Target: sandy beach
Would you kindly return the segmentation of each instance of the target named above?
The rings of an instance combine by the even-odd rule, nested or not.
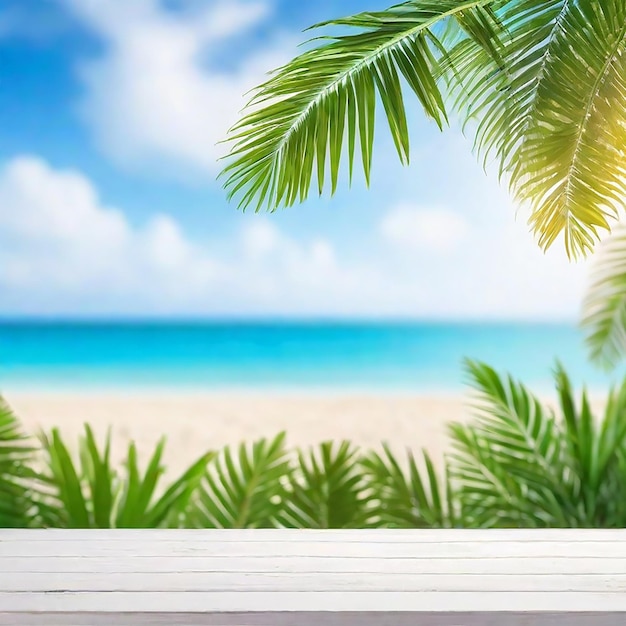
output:
[[[193,459],[209,449],[275,435],[287,430],[289,444],[305,446],[327,440],[348,439],[361,446],[379,448],[382,441],[387,441],[395,450],[427,448],[434,456],[440,456],[447,446],[446,426],[449,422],[467,419],[469,411],[462,396],[370,395],[328,395],[241,393],[146,393],[102,392],[50,393],[21,391],[16,393],[6,393],[6,398],[29,432],[59,427],[69,441],[76,441],[86,422],[90,423],[101,437],[110,426],[113,433],[113,457],[120,461],[129,440],[135,440],[144,461],[160,437],[167,435],[165,459],[169,473],[182,471]]]

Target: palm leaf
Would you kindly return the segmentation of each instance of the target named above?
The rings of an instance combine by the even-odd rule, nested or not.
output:
[[[196,527],[207,528],[254,528],[273,527],[281,504],[280,495],[282,490],[281,482],[291,473],[285,443],[284,432],[271,440],[263,439],[250,445],[242,444],[234,450],[226,446],[208,465],[188,518],[190,524]]]
[[[606,368],[614,367],[626,354],[626,228],[621,226],[601,246],[592,268],[591,281],[583,305],[582,327],[586,334],[586,340],[592,360]]]
[[[42,433],[41,440],[48,460],[45,478],[49,489],[39,497],[39,510],[42,521],[46,526],[66,528],[145,528],[178,527],[184,522],[189,504],[199,486],[212,453],[205,454],[159,495],[159,482],[164,472],[162,461],[165,440],[160,441],[149,461],[144,476],[139,469],[135,444],[131,442],[128,449],[125,473],[119,472],[110,462],[111,438],[109,431],[101,450],[89,425],[85,425],[85,435],[79,439],[77,463],[73,458],[58,429],[54,429],[49,437]]]
[[[508,178],[515,197],[532,208],[530,222],[543,247],[547,248],[563,233],[568,254],[575,257],[590,250],[598,238],[599,229],[606,229],[621,207],[626,189],[623,173],[625,126],[626,67],[623,53],[626,42],[626,5],[623,0],[569,2],[565,0],[509,0],[495,3],[494,7],[508,35],[502,39],[503,71],[497,71],[492,58],[467,38],[451,50],[448,59],[456,84],[454,104],[463,117],[477,120],[476,147],[486,161],[492,154],[500,164],[500,173]]]
[[[389,447],[385,444],[383,455],[372,451],[363,460],[370,493],[370,503],[374,505],[372,513],[376,516],[376,525],[383,527],[402,528],[445,528],[465,525],[458,510],[448,472],[444,466],[443,479],[439,477],[432,460],[426,452],[423,453],[423,467],[426,471],[421,470],[413,454],[409,451],[406,467],[402,466]]]
[[[498,29],[498,23],[491,12],[483,8],[494,0],[423,0],[406,2],[385,11],[364,13],[320,25],[341,27],[349,33],[334,37],[320,37],[317,47],[302,54],[276,72],[254,95],[246,115],[231,131],[231,161],[224,170],[229,197],[239,196],[242,208],[256,202],[257,209],[265,204],[271,208],[291,205],[307,196],[315,173],[319,193],[323,193],[329,169],[331,193],[336,190],[341,162],[347,156],[351,178],[358,139],[363,170],[368,183],[371,170],[377,102],[381,103],[401,162],[409,162],[409,141],[403,89],[407,87],[418,99],[425,113],[441,126],[446,120],[444,104],[437,82],[439,71],[437,58],[441,53],[441,45],[435,33],[436,27],[457,16],[459,26],[494,53],[497,48],[493,35]]]
[[[95,524],[88,505],[81,466],[75,463],[58,429],[53,429],[50,436],[41,432],[40,439],[47,458],[46,479],[51,488],[50,504],[47,508],[48,513],[44,523],[48,526],[66,528],[93,528]]]
[[[464,122],[475,126],[475,147],[485,163],[495,158],[516,199],[531,209],[530,224],[545,249],[563,234],[567,254],[574,257],[587,253],[625,204],[626,180],[624,165],[626,130],[626,3],[622,0],[495,0],[480,2],[413,0],[379,13],[365,13],[330,23],[349,32],[323,41],[281,69],[256,93],[248,113],[233,131],[232,160],[225,170],[228,196],[239,196],[242,207],[254,202],[274,208],[306,199],[315,172],[321,194],[330,169],[331,192],[336,189],[341,160],[347,154],[351,174],[358,136],[365,177],[369,181],[372,159],[376,103],[381,101],[401,162],[409,162],[409,146],[403,84],[415,93],[425,112],[441,126],[447,118],[446,99]]]
[[[587,395],[583,390],[580,402],[576,402],[570,381],[562,367],[557,365],[555,375],[562,420],[543,408],[524,386],[510,378],[503,379],[487,366],[470,362],[468,366],[478,397],[474,407],[476,420],[468,425],[453,425],[451,429],[455,451],[451,456],[451,472],[456,484],[466,523],[486,527],[623,527],[626,521],[626,380],[618,389],[611,391],[602,421],[593,415]]]
[[[91,524],[98,528],[111,528],[116,495],[116,473],[110,462],[111,438],[111,432],[107,433],[104,449],[101,454],[91,427],[85,424],[85,436],[79,446],[83,482],[88,485],[88,494],[85,500],[88,504],[92,518]]]
[[[614,509],[615,501],[621,501],[623,487],[620,483],[626,478],[621,467],[626,446],[626,381],[616,390],[611,391],[603,419],[598,421],[592,413],[587,394],[583,392],[579,407],[574,401],[571,384],[565,371],[559,366],[556,372],[557,384],[564,421],[565,430],[562,440],[567,449],[569,459],[567,463],[571,471],[568,476],[566,482],[571,485],[572,500],[577,503],[580,523],[589,527],[602,527],[615,523]],[[618,523],[625,523],[622,516]]]
[[[568,254],[575,256],[591,249],[598,237],[598,229],[609,229],[609,218],[615,218],[622,207],[626,187],[624,175],[624,141],[626,137],[626,58],[623,54],[626,43],[626,3],[622,0],[607,0],[596,2],[564,2],[560,13],[555,21],[554,34],[542,60],[541,78],[537,85],[518,153],[513,155],[512,183],[517,197],[531,203],[533,210],[531,222],[542,246],[547,247],[563,232]]]
[[[368,525],[369,510],[367,504],[365,477],[360,464],[360,454],[358,449],[346,441],[337,443],[324,442],[317,449],[313,448],[306,453],[299,450],[297,468],[291,473],[282,499],[283,503],[278,521],[281,526],[300,528],[360,528]]]
[[[535,508],[529,506],[521,482],[513,477],[501,463],[492,455],[489,447],[490,442],[483,437],[471,426],[460,424],[450,424],[453,451],[450,455],[450,470],[464,514],[463,521],[465,526],[483,528],[514,527],[530,527],[543,525],[537,516]]]
[[[34,525],[35,519],[32,504],[33,475],[32,468],[33,457],[35,449],[23,431],[20,423],[6,402],[0,396],[0,527],[24,527]]]
[[[510,378],[502,379],[491,367],[468,360],[467,365],[471,383],[476,392],[472,408],[476,419],[470,426],[454,425],[451,429],[455,451],[452,456],[454,477],[461,485],[461,495],[468,510],[474,509],[474,514],[480,525],[493,525],[500,515],[507,515],[511,525],[539,526],[550,525],[568,526],[577,520],[576,504],[565,481],[569,471],[564,459],[561,432],[553,414],[543,408],[540,402],[521,384]]]
[[[146,528],[179,527],[185,523],[188,506],[197,491],[208,464],[214,458],[215,453],[209,452],[202,456],[169,485],[162,494],[158,496],[159,481],[165,469],[161,462],[166,440],[162,439],[158,444],[147,466],[145,473],[142,478],[138,463],[135,443],[130,443],[126,464],[126,475],[123,481],[119,503],[116,508],[116,528]]]

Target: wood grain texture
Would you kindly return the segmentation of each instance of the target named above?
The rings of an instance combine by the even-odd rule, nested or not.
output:
[[[493,531],[168,531],[0,530],[0,626],[179,624],[217,626],[443,626],[538,625],[611,626],[626,622],[626,531],[568,530],[530,531],[501,530]]]

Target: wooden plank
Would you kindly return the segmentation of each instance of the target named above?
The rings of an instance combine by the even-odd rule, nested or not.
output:
[[[366,573],[267,573],[238,573],[206,572],[105,574],[97,572],[88,575],[76,574],[0,573],[0,589],[5,592],[48,592],[52,593],[119,592],[204,592],[208,593],[239,592],[271,592],[277,590],[287,593],[304,591],[317,592],[431,592],[481,592],[487,589],[492,593],[511,592],[626,592],[626,572],[618,575],[594,574],[518,574],[496,575],[486,573],[464,574],[408,574],[386,573],[373,575]]]
[[[0,612],[50,612],[153,613],[200,613],[265,612],[269,613],[292,612],[308,613],[331,612],[375,612],[393,614],[397,612],[524,612],[626,612],[626,594],[619,592],[515,592],[495,593],[490,591],[438,592],[434,591],[414,592],[348,592],[344,591],[322,592],[221,592],[217,593],[197,592],[160,592],[153,592],[15,593],[0,593]]]
[[[88,529],[74,529],[70,531],[59,529],[0,529],[0,541],[36,541],[71,542],[91,540],[97,531],[99,541],[126,543],[130,541],[150,543],[163,541],[226,542],[243,543],[247,542],[300,543],[324,542],[329,543],[385,543],[389,542],[412,543],[445,543],[530,541],[540,543],[593,541],[613,543],[626,543],[626,534],[620,530],[590,529],[543,529],[539,531],[531,529],[456,530],[440,529],[399,529],[353,530],[273,529],[242,530],[232,529],[173,530],[167,529],[101,529],[96,531]]]
[[[347,559],[331,557],[321,559],[313,557],[243,557],[239,558],[207,557],[196,557],[192,555],[158,558],[158,572],[182,574],[207,571],[231,573],[237,572],[252,573],[277,572],[310,573],[346,573],[383,574],[391,571],[400,574],[492,574],[496,575],[513,574],[560,574],[567,572],[573,575],[582,574],[626,574],[624,558],[607,557],[559,558],[523,557],[512,559],[487,557],[478,559],[379,558]],[[1,560],[3,573],[115,573],[154,573],[156,557],[137,557],[133,559],[121,559],[111,555],[107,557],[76,557],[50,556],[40,559],[32,557],[8,557]]]
[[[334,542],[311,543],[305,542],[256,542],[184,541],[174,540],[154,542],[135,542],[131,540],[114,542],[86,540],[80,541],[47,542],[22,542],[0,541],[0,559],[7,557],[30,557],[38,559],[57,556],[76,557],[112,557],[118,558],[147,557],[167,558],[177,556],[193,556],[205,558],[218,556],[235,558],[250,557],[260,557],[271,558],[277,555],[296,557],[325,558],[334,557],[359,559],[368,558],[403,558],[407,559],[424,558],[434,559],[451,558],[512,558],[535,557],[568,558],[603,557],[626,558],[626,542],[561,541],[551,542],[510,541],[493,544],[488,542],[422,543],[404,542],[380,543]]]
[[[0,531],[0,626],[96,625],[175,624],[222,626],[403,626],[486,626],[617,625],[626,622],[626,531],[281,531],[68,531]]]

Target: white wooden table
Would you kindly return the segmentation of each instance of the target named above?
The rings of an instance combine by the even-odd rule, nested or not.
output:
[[[4,626],[63,626],[159,624],[164,625],[263,626],[519,626],[523,625],[616,626],[626,623],[626,531],[562,530],[538,531],[166,531],[53,531],[0,530],[0,624]]]

